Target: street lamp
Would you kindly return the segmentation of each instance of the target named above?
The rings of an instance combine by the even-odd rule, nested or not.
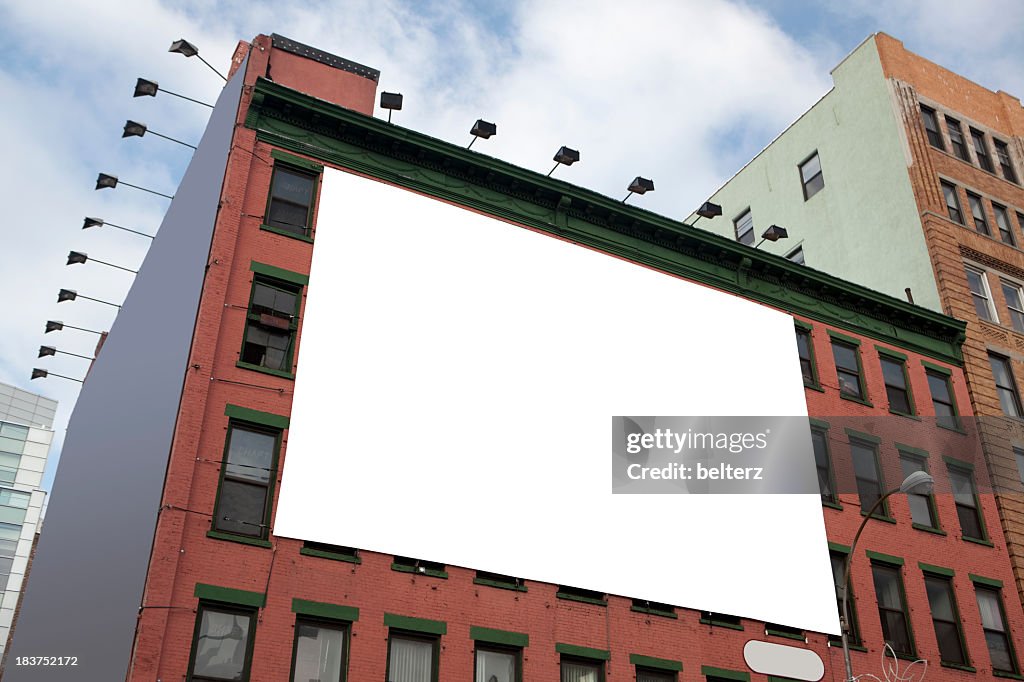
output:
[[[846,673],[846,682],[854,682],[853,674],[849,648],[849,618],[848,601],[851,565],[857,543],[865,527],[875,512],[887,498],[896,493],[900,492],[908,494],[931,494],[934,484],[934,480],[931,475],[924,471],[919,470],[912,473],[904,479],[900,486],[880,496],[871,508],[861,523],[855,535],[849,552],[844,563],[842,612],[841,617],[841,635]]]

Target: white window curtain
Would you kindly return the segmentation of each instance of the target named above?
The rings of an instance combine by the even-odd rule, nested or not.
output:
[[[561,665],[561,682],[599,682],[599,667],[593,664],[563,661]]]
[[[515,682],[515,655],[511,653],[478,650],[477,654],[476,671],[476,682]]]
[[[389,682],[432,682],[433,659],[434,643],[429,641],[416,640],[392,637],[389,667]]]

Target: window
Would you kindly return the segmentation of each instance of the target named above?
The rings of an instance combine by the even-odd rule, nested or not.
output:
[[[754,234],[754,229],[751,212],[749,209],[734,220],[734,226],[737,241],[747,245],[752,245],[755,239]]]
[[[1005,415],[1021,419],[1022,413],[1021,403],[1008,358],[989,353],[989,358],[1002,409]]]
[[[976,595],[984,633],[991,660],[993,670],[1015,674],[1019,671],[1010,639],[1006,630],[1006,621],[999,589],[975,583]]]
[[[987,223],[985,216],[981,198],[973,193],[967,192],[968,201],[976,228],[976,231],[987,236],[991,236],[991,232]]]
[[[1013,451],[1015,455],[1017,463],[1018,471],[1022,484],[1024,484],[1024,449],[1014,446]]]
[[[850,447],[862,513],[869,512],[882,495],[883,485],[877,455],[877,449],[874,445],[851,438]],[[888,518],[887,502],[883,502],[880,508],[874,513]]]
[[[1007,144],[999,140],[993,139],[997,159],[1001,169],[1003,177],[1011,182],[1018,183],[1018,179],[1012,164]]]
[[[785,257],[792,262],[797,264],[804,265],[805,263],[804,251],[802,246],[800,246],[788,253]]]
[[[981,168],[991,173],[995,171],[986,147],[983,133],[973,128],[970,128],[970,135],[972,139],[976,157]]]
[[[986,277],[984,272],[970,267],[966,267],[966,275],[973,300],[976,312],[979,318],[988,321],[998,321],[993,307]]]
[[[21,526],[13,523],[0,523],[0,594],[6,589],[21,533]]]
[[[436,638],[396,632],[392,631],[389,637],[389,647],[387,677],[388,682],[435,682],[437,678],[437,657],[439,640]]]
[[[1001,240],[1005,243],[1015,247],[1015,242],[1008,214],[1006,208],[993,202],[992,206]]]
[[[563,656],[561,660],[561,682],[603,682],[603,664],[600,662],[583,659],[568,658]]]
[[[835,488],[835,484],[828,443],[828,434],[826,430],[818,428],[812,428],[811,432],[813,449],[821,498],[823,503],[838,505],[839,501]]]
[[[675,619],[677,616],[673,605],[640,599],[632,599],[631,610],[632,611],[667,617]]]
[[[517,682],[519,675],[518,669],[521,651],[514,649],[509,649],[489,646],[485,647],[478,644],[476,649],[475,662],[475,682]]]
[[[240,359],[243,363],[276,371],[290,372],[298,320],[301,287],[294,285],[258,277],[254,280],[248,312],[243,348]]]
[[[920,107],[922,120],[930,145],[938,149],[945,150],[944,145],[935,110],[922,104]]]
[[[207,604],[200,602],[191,656],[190,674],[188,678],[189,682],[226,681],[248,681],[251,658],[253,611],[219,605]]]
[[[912,523],[917,526],[933,529],[938,529],[939,525],[933,496],[921,494],[908,494],[907,499],[911,514]],[[912,473],[918,471],[927,471],[926,463],[924,458],[913,454],[901,451],[900,458],[902,473],[904,479]]]
[[[678,678],[678,674],[674,672],[644,668],[638,666],[636,669],[636,682],[675,682]]]
[[[944,181],[940,183],[946,203],[948,216],[953,221],[959,224],[963,225],[964,221],[957,194],[956,186]]]
[[[1024,214],[1020,213],[1021,212],[1016,212],[1017,221],[1019,229],[1024,233]]]
[[[802,327],[796,327],[796,336],[802,375],[805,385],[816,387],[818,386],[816,367],[814,360],[813,348],[810,329]]]
[[[312,219],[312,211],[317,176],[282,165],[275,165],[272,178],[269,202],[265,221],[267,225],[287,232],[303,236],[309,236]]]
[[[937,642],[939,649],[941,662],[959,665],[969,665],[960,626],[960,618],[950,577],[925,573],[924,579]]]
[[[558,586],[556,594],[556,598],[604,606],[607,602],[605,594],[597,591],[568,586]]]
[[[914,407],[907,379],[905,363],[902,359],[880,354],[880,359],[890,411],[901,414],[908,415],[914,415]]]
[[[971,471],[950,464],[948,470],[957,513],[961,529],[962,536],[967,539],[986,541],[985,529]]]
[[[837,609],[841,617],[843,616],[842,610],[843,602],[843,581],[847,554],[834,551],[830,551],[831,567],[836,591]],[[849,615],[848,622],[849,633],[848,640],[851,645],[860,646],[860,641],[855,606],[855,601],[851,584],[848,602]],[[840,637],[829,635],[831,641],[840,641]]]
[[[276,477],[276,464],[279,445],[280,432],[239,423],[231,422],[229,426],[219,489],[215,506],[213,526],[215,530],[262,539],[267,537],[271,498],[271,487]]]
[[[899,567],[887,564],[872,562],[872,570],[877,602],[884,640],[890,645],[895,653],[910,656],[915,656],[914,646],[912,641],[903,585]]]
[[[525,582],[522,578],[477,570],[473,582],[477,584],[511,590],[524,592],[528,589],[525,584]]]
[[[805,201],[812,197],[824,187],[824,180],[820,160],[817,151],[799,166],[802,182]]]
[[[1002,280],[1001,284],[1004,297],[1010,312],[1010,317],[1013,328],[1020,332],[1024,332],[1024,295],[1019,285]]]
[[[742,623],[740,617],[721,613],[706,611],[702,611],[699,621],[703,624],[707,624],[741,630],[743,629]]]
[[[953,118],[946,116],[946,120],[947,128],[955,155],[962,160],[970,162],[960,122]]]
[[[837,371],[837,377],[841,396],[862,401],[866,400],[860,363],[859,350],[855,345],[832,339],[832,349]]]
[[[346,625],[315,621],[297,620],[295,627],[295,640],[294,644],[292,682],[341,682],[345,670],[347,629]]]
[[[434,577],[447,579],[448,575],[445,564],[408,557],[394,556],[391,569],[400,572],[412,573]]]

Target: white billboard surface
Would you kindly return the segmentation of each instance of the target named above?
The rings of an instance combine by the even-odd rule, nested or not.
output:
[[[415,193],[334,169],[325,169],[275,534],[437,562],[838,634],[838,621],[819,495],[612,495],[611,490],[612,415],[807,415],[791,316],[766,307]]]

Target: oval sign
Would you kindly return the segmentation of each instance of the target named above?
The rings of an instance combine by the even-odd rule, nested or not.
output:
[[[751,640],[746,643],[743,653],[746,664],[755,672],[810,682],[816,682],[822,679],[825,671],[823,662],[816,652],[806,649],[761,641]]]

